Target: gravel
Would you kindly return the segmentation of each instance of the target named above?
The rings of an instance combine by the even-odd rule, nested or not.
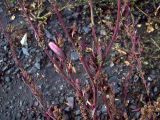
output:
[[[5,81],[7,82],[11,82],[11,78],[7,76],[6,78],[5,76]]]
[[[79,56],[77,52],[73,51],[71,53],[71,60],[75,61],[79,60]]]
[[[100,34],[105,36],[106,35],[108,34],[106,32],[103,28],[101,31],[100,29]]]
[[[90,25],[86,26],[85,26],[82,28],[85,33],[88,34],[91,30],[89,26]]]
[[[30,55],[28,51],[28,49],[23,47],[22,50],[23,54],[27,56],[29,56]]]
[[[74,97],[67,97],[67,105],[71,108],[73,109],[74,105]]]

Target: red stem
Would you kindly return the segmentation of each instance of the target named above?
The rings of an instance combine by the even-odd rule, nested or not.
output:
[[[118,0],[118,5],[117,3],[118,8],[117,15],[116,26],[114,30],[114,33],[111,40],[110,41],[110,42],[105,51],[106,52],[104,56],[103,57],[102,63],[101,64],[98,69],[96,74],[99,74],[101,70],[101,69],[103,66],[106,60],[106,59],[108,56],[110,52],[114,42],[116,41],[116,39],[119,29],[120,15],[121,1],[122,0]]]
[[[109,45],[108,46],[105,51],[106,52],[104,57],[104,61],[105,61],[109,54],[113,45],[113,44],[116,40],[118,34],[119,28],[120,19],[121,15],[120,13],[121,5],[121,0],[118,0],[118,5],[117,3],[118,8],[117,13],[117,17],[116,24],[112,38],[110,41]]]
[[[66,35],[66,38],[67,36],[70,42],[71,42],[73,47],[76,48],[76,47],[68,32],[66,27],[62,18],[62,15],[59,13],[58,6],[55,1],[51,4],[53,4],[53,9],[56,14],[59,21]],[[83,66],[85,70],[88,74],[90,78],[92,88],[93,92],[93,100],[94,98],[93,102],[94,100],[93,106],[96,106],[97,100],[97,90],[96,92],[97,89],[94,83],[94,80],[89,70],[89,66],[88,68],[87,63],[86,65],[83,57],[79,58],[82,60],[80,60],[83,65]]]
[[[56,2],[54,1],[53,0],[52,7],[53,5],[53,10],[57,16],[58,19],[60,24],[61,24],[62,27],[64,31],[66,36],[72,44],[73,44],[74,44],[72,39],[69,34],[67,29],[64,23],[64,19],[63,21],[62,16],[60,13],[58,9],[58,6]],[[73,46],[74,46],[75,45],[73,45]]]
[[[71,81],[66,74],[65,74],[63,70],[59,65],[55,59],[50,55],[48,50],[46,49],[44,50],[46,54],[49,58],[53,64],[55,64],[58,69],[60,72],[60,73],[67,82],[76,90],[78,89],[76,88],[74,83],[72,79]]]
[[[93,102],[94,100],[93,105],[94,109],[97,105],[96,106],[97,102],[97,87],[96,87],[94,82],[94,78],[91,76],[94,76],[90,73],[89,68],[85,61],[83,56],[80,57],[81,64],[82,62],[83,67],[88,75],[89,75],[90,79],[93,92]]]
[[[106,107],[106,112],[107,110],[108,116],[111,118],[108,120],[114,120],[114,118],[111,112],[113,111],[110,111],[110,108],[107,101],[106,95],[103,95],[102,98],[104,103]]]

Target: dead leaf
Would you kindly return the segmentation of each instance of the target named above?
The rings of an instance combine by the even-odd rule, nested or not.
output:
[[[70,63],[68,65],[69,72],[72,73],[76,73],[76,70],[74,66]]]
[[[154,27],[152,25],[148,25],[147,28],[147,32],[150,33],[154,31]]]
[[[73,38],[76,33],[77,31],[76,23],[74,22],[71,28],[72,30],[71,35]]]
[[[86,51],[87,52],[89,53],[93,51],[93,49],[92,48],[88,48],[87,46]]]
[[[128,61],[124,61],[124,62],[128,67],[130,64],[130,62]]]
[[[151,23],[149,19],[148,22],[146,24],[147,28],[147,32],[150,33],[154,31],[155,30],[153,26],[153,22],[152,21]]]
[[[117,49],[117,51],[121,54],[126,55],[127,53],[123,50],[121,49]]]

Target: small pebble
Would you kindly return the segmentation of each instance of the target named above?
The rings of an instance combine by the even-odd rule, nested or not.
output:
[[[67,105],[71,108],[73,109],[74,105],[74,97],[68,97],[67,100]]]
[[[45,30],[45,35],[46,35],[48,39],[53,39],[54,38],[52,34],[46,29]]]
[[[79,56],[77,52],[73,51],[72,53],[71,51],[71,60],[76,61],[79,59]]]
[[[34,103],[34,106],[38,106],[39,104],[36,100]]]
[[[23,47],[22,50],[23,54],[27,56],[29,56],[29,54],[28,49]]]
[[[90,32],[91,30],[89,26],[85,27],[82,28],[86,34]]]
[[[5,77],[5,81],[8,82],[12,81],[11,80],[10,77]]]
[[[148,81],[151,82],[154,80],[150,77],[148,77]]]
[[[37,69],[40,69],[40,64],[41,63],[37,62],[34,64]]]
[[[104,113],[106,113],[106,106],[104,104],[101,108],[101,112]]]
[[[158,88],[156,86],[154,89],[155,94],[158,90]]]
[[[76,117],[77,116],[81,114],[80,110],[76,110],[75,113]]]
[[[25,33],[21,41],[20,42],[22,46],[28,46],[27,39],[27,33]]]
[[[19,86],[19,89],[22,90],[22,86]]]
[[[106,31],[102,29],[101,31],[100,29],[100,34],[105,36],[106,35],[107,35]]]

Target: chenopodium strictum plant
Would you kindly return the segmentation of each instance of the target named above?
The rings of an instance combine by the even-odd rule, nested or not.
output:
[[[104,63],[110,51],[115,40],[119,29],[120,11],[120,6],[121,2],[122,1],[118,0],[118,5],[117,20],[116,25],[112,39],[110,42],[109,46],[105,48],[106,53],[102,57],[102,47],[98,39],[97,39],[94,22],[93,11],[93,5],[92,0],[88,1],[90,8],[91,14],[91,18],[93,41],[93,51],[91,56],[90,61],[87,61],[85,54],[84,55],[86,49],[85,44],[82,40],[79,44],[78,48],[75,44],[75,40],[71,37],[70,36],[62,18],[62,17],[58,9],[58,6],[55,1],[53,3],[52,1],[53,9],[53,10],[57,16],[58,20],[70,42],[71,42],[74,49],[79,53],[79,57],[80,61],[81,62],[86,73],[88,74],[89,78],[89,85],[87,85],[87,90],[86,88],[82,88],[80,81],[78,78],[74,79],[71,73],[73,73],[74,69],[74,68],[71,63],[68,62],[66,56],[63,52],[61,48],[54,42],[51,42],[48,44],[51,50],[55,53],[59,60],[60,64],[54,64],[56,68],[66,81],[73,87],[76,92],[76,96],[78,103],[79,104],[83,119],[87,120],[90,119],[98,119],[97,113],[98,101],[98,91],[100,91],[103,99],[103,101],[106,106],[109,118],[115,120],[113,119],[119,118],[119,117],[118,113],[116,116],[116,107],[114,102],[115,100],[115,95],[113,90],[111,86],[107,83],[107,79],[106,75],[102,72],[102,69],[104,65]],[[55,61],[55,58],[51,58],[53,60]],[[89,96],[91,97],[85,97],[87,96],[85,95]],[[110,97],[105,97],[108,95]],[[67,74],[64,72],[67,71]],[[95,73],[92,72],[94,71]]]
[[[100,42],[97,38],[95,28],[93,10],[93,5],[92,0],[87,1],[89,4],[91,16],[91,22],[93,41],[93,48],[91,54],[92,55],[86,55],[85,50],[86,52],[86,46],[83,40],[79,41],[77,47],[76,43],[77,41],[73,38],[70,35],[66,27],[61,14],[60,14],[57,3],[54,1],[52,1],[53,11],[57,16],[59,22],[63,29],[65,34],[69,41],[70,42],[72,43],[72,47],[76,50],[79,55],[79,59],[86,73],[88,74],[89,78],[89,83],[86,88],[81,86],[81,80],[77,78],[75,79],[73,78],[71,73],[74,73],[74,68],[72,65],[72,63],[68,62],[66,56],[63,52],[61,48],[54,42],[50,42],[49,45],[50,49],[55,53],[59,60],[59,64],[56,63],[55,66],[63,77],[74,89],[76,93],[76,97],[82,114],[83,119],[87,120],[90,119],[94,119],[94,120],[98,119],[97,113],[98,101],[98,92],[100,92],[102,97],[103,103],[105,104],[106,108],[109,118],[113,120],[115,119],[119,119],[119,114],[117,114],[118,110],[116,109],[115,102],[115,95],[111,85],[109,85],[107,81],[107,77],[103,72],[102,68],[104,67],[106,59],[112,47],[114,42],[116,41],[119,29],[120,16],[120,12],[121,0],[118,0],[117,4],[118,8],[117,15],[116,26],[114,30],[114,33],[111,40],[109,44],[106,48],[104,48],[105,53],[102,53],[102,46]],[[55,63],[55,58],[50,59],[54,60],[53,64],[54,63]],[[65,73],[67,70],[67,74]],[[88,96],[90,97],[85,97]]]

